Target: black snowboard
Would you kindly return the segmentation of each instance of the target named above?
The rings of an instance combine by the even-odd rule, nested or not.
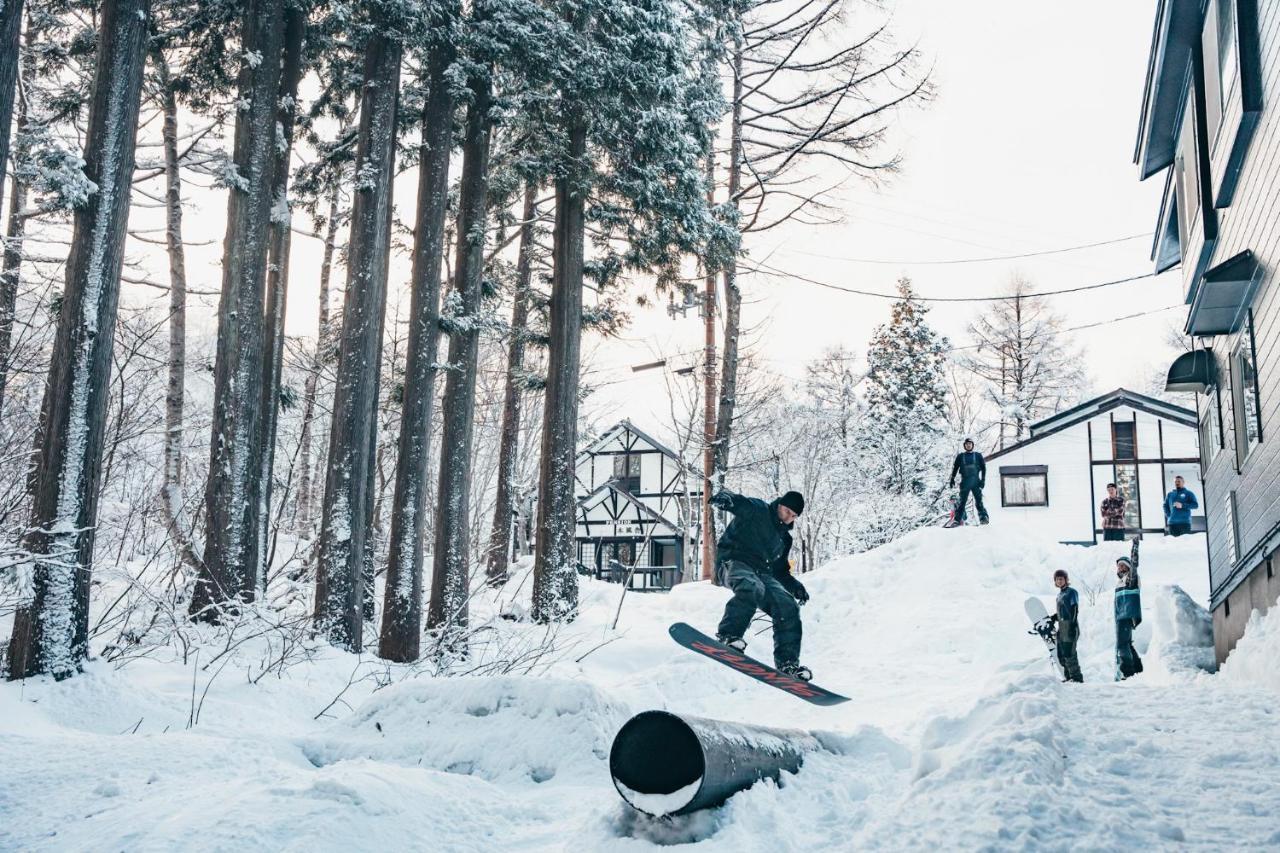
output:
[[[1060,676],[1062,673],[1059,664],[1056,651],[1056,634],[1054,620],[1047,612],[1042,601],[1036,597],[1028,597],[1024,603],[1024,609],[1032,624],[1032,629],[1026,633],[1039,636],[1044,642],[1048,650],[1052,667]]]
[[[768,684],[816,705],[829,706],[849,701],[848,697],[833,693],[809,682],[793,678],[746,656],[724,645],[685,623],[676,623],[669,627],[670,636],[680,645],[745,674],[762,683]]]

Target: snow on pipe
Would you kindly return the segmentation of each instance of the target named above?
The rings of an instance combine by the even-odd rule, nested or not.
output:
[[[610,753],[610,770],[617,791],[633,808],[655,817],[685,814],[718,805],[764,778],[778,780],[781,771],[798,772],[804,753],[819,747],[810,734],[672,714],[665,711],[652,710],[640,713],[628,721],[616,735]]]

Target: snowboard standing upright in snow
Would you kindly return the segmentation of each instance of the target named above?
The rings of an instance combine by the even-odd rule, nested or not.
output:
[[[1024,605],[1024,609],[1032,625],[1031,629],[1026,633],[1038,636],[1043,640],[1049,652],[1051,664],[1056,672],[1061,672],[1056,649],[1056,633],[1054,624],[1057,618],[1048,613],[1042,601],[1036,596],[1026,598]]]
[[[791,575],[788,557],[792,544],[791,529],[804,508],[804,497],[793,490],[770,502],[722,490],[711,499],[712,504],[734,516],[719,539],[717,547],[717,580],[734,591],[717,630],[717,640],[740,653],[746,649],[745,634],[757,609],[762,610],[773,619],[775,667],[782,672],[805,681],[812,677],[811,672],[799,663],[802,634],[799,607],[810,598],[803,585]]]

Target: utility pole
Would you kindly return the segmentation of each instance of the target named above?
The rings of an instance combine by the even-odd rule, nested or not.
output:
[[[713,535],[714,529],[710,499],[714,472],[716,425],[717,420],[715,407],[716,393],[716,332],[715,328],[716,290],[716,271],[707,263],[702,310],[705,332],[704,371],[704,440],[701,537],[702,541],[702,557],[701,576],[703,580],[712,580],[714,575],[715,545]],[[707,157],[706,170],[708,205],[715,206],[715,160],[714,153]]]

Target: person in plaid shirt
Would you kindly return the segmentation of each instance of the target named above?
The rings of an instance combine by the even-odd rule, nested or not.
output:
[[[1119,495],[1116,484],[1110,483],[1107,487],[1108,496],[1101,503],[1101,512],[1103,520],[1104,541],[1124,541],[1125,535],[1125,498]]]

